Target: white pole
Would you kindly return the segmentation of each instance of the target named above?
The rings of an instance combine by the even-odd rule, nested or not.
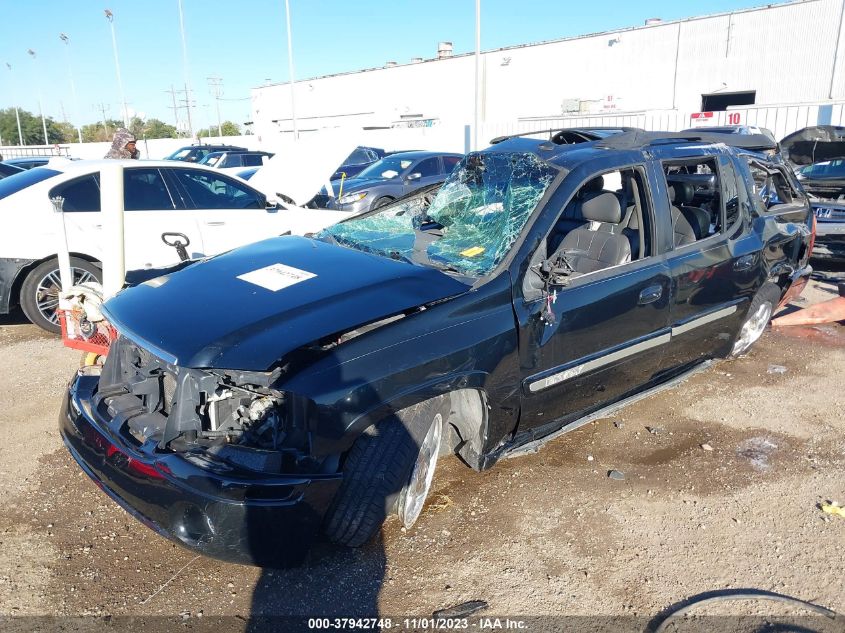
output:
[[[18,107],[16,104],[15,110],[17,126],[19,134],[19,140],[20,146],[24,146],[24,142],[23,139]]]
[[[65,47],[67,62],[69,78],[74,104],[74,112],[77,122],[78,142],[82,144],[82,136],[78,101],[73,74],[70,54],[69,37],[65,34],[61,32],[60,39],[65,43]]]
[[[183,69],[185,89],[185,98],[188,118],[190,137],[194,138],[194,131],[192,126],[191,109],[191,91],[189,75],[190,75],[189,69],[183,11],[182,0],[178,0],[179,19],[183,59]]]
[[[27,53],[31,56],[36,67],[36,80],[38,87],[37,91],[38,95],[39,114],[41,119],[45,145],[49,145],[49,142],[46,125],[46,121],[43,113],[42,96],[40,81],[40,77],[38,75],[38,69],[36,61],[36,52],[32,49],[28,49]]]
[[[110,24],[111,34],[113,46],[113,51],[115,62],[116,74],[121,100],[124,126],[128,129],[129,125],[128,110],[121,76],[118,51],[114,22],[114,15],[109,9],[105,9],[105,14]]]
[[[17,126],[19,137],[19,145],[24,146],[22,131],[19,114],[18,106],[16,104],[14,107],[15,111]],[[10,73],[10,83],[12,84],[13,92],[16,92],[15,89],[13,78],[11,75],[12,67],[7,61],[6,66]]]
[[[106,161],[101,168],[100,184],[101,206],[101,212],[103,223],[103,237],[102,242],[104,246],[102,255],[103,269],[103,299],[106,300],[121,290],[124,284],[125,276],[124,212],[124,195],[123,166],[120,161]]]
[[[475,38],[475,106],[473,132],[473,149],[477,151],[479,148],[478,138],[479,134],[480,106],[480,32],[481,28],[480,13],[480,0],[476,0],[476,15]]]
[[[61,286],[61,295],[68,293],[73,283],[73,278],[70,263],[69,247],[67,237],[67,229],[63,209],[64,198],[58,196],[51,199],[54,210],[59,214],[60,230],[58,234],[57,255]],[[64,309],[60,297],[60,309]]]
[[[289,87],[291,103],[291,114],[294,140],[298,139],[298,131],[296,115],[294,87],[294,66],[292,52],[292,43],[291,24],[289,0],[285,0],[287,31],[288,61],[289,69]]]

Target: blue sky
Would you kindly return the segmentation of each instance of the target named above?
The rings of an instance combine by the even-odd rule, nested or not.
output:
[[[119,118],[120,105],[109,26],[102,9],[108,8],[114,13],[122,77],[129,108],[174,123],[169,86],[182,87],[183,71],[177,0],[0,0],[0,109],[15,105],[36,113],[40,86],[45,113],[61,121],[63,104],[67,119],[74,121],[74,104],[71,94],[66,53],[70,53],[82,123],[95,122],[100,116],[95,104],[105,103],[110,117]],[[474,0],[290,0],[296,78],[304,78],[382,65],[389,60],[407,62],[413,57],[434,58],[438,41],[453,41],[455,54],[474,50]],[[270,80],[276,82],[288,80],[284,0],[183,0],[191,81],[196,104],[193,126],[200,127],[217,121],[207,77],[215,75],[223,79],[222,117],[241,123],[250,117],[249,89]],[[764,5],[760,0],[711,0],[705,3],[677,0],[576,2],[569,0],[482,0],[482,50],[643,24],[644,19],[657,16],[666,20]],[[70,37],[69,51],[58,36],[62,31]],[[35,61],[26,53],[29,47],[37,52]],[[13,65],[9,73],[4,63]]]

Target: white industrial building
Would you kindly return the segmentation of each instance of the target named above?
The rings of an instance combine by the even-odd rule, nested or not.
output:
[[[536,129],[553,125],[632,125],[653,129],[675,130],[703,122],[714,124],[737,123],[767,127],[780,136],[806,125],[825,123],[845,125],[845,0],[803,0],[668,22],[652,19],[643,26],[485,51],[480,55],[479,118],[485,132]],[[450,43],[440,43],[436,58],[386,62],[385,67],[300,80],[294,84],[298,129],[304,131],[329,127],[400,128],[458,127],[472,124],[475,114],[475,55],[452,55]],[[290,86],[286,82],[252,89],[253,132],[260,137],[287,136],[292,131]]]

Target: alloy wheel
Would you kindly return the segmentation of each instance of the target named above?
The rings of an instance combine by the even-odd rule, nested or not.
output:
[[[763,333],[771,317],[773,308],[771,303],[765,301],[758,306],[754,313],[749,316],[743,324],[741,331],[733,347],[732,355],[736,356],[748,350],[754,342],[758,340]]]
[[[442,415],[438,413],[435,417],[422,443],[409,480],[403,490],[399,503],[398,514],[405,528],[410,528],[415,523],[421,512],[431,486],[438,457],[443,425]]]
[[[60,270],[56,268],[45,275],[39,281],[36,290],[36,305],[41,315],[52,324],[59,325],[58,317],[59,295],[61,288]],[[83,269],[71,267],[73,281],[71,285],[76,285],[90,281],[98,281],[91,273]]]

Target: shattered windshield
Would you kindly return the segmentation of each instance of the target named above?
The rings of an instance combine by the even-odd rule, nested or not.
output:
[[[429,206],[416,199],[334,225],[321,232],[318,238],[393,258],[453,271],[470,276],[482,276],[490,272],[504,257],[513,245],[529,217],[558,173],[558,169],[529,153],[508,153],[470,154],[458,165]]]

